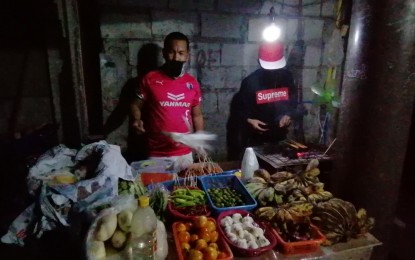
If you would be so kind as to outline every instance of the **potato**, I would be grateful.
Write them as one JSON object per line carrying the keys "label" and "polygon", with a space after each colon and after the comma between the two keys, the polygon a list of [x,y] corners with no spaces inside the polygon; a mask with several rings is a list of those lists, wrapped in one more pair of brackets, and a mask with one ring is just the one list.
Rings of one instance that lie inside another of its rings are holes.
{"label": "potato", "polygon": [[127,240],[127,236],[125,232],[122,231],[117,229],[114,233],[111,239],[111,240],[113,247],[118,249],[122,248],[125,244]]}
{"label": "potato", "polygon": [[90,256],[91,254],[92,259],[96,259],[96,260],[100,259],[104,259],[106,256],[106,254],[104,242],[100,241],[92,240],[91,243],[90,252]]}
{"label": "potato", "polygon": [[124,232],[128,232],[130,231],[132,216],[133,218],[133,210],[131,209],[125,209],[120,212],[117,217],[118,221],[118,224],[121,230],[126,231]]}
{"label": "potato", "polygon": [[95,236],[96,240],[101,241],[105,241],[111,238],[115,231],[117,226],[117,215],[115,214],[110,214],[101,218],[98,223]]}

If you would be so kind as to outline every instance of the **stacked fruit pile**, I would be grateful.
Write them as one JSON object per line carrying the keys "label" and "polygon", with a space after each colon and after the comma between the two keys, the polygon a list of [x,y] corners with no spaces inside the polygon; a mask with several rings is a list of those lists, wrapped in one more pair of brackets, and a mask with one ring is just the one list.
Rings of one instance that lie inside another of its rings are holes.
{"label": "stacked fruit pile", "polygon": [[317,176],[320,174],[320,170],[317,168],[318,164],[318,160],[312,160],[304,171],[301,171],[297,174],[286,171],[281,171],[270,175],[268,171],[260,169],[254,172],[254,177],[250,179],[246,185],[247,190],[253,195],[261,206],[274,205],[272,206],[301,201],[318,202],[328,200],[334,196],[329,192],[324,190],[324,184],[320,182]]}
{"label": "stacked fruit pile", "polygon": [[333,194],[324,190],[324,184],[318,178],[320,171],[318,167],[319,161],[314,159],[310,161],[305,170],[302,170],[295,173],[284,171],[277,172],[271,175],[266,170],[262,169],[255,171],[254,176],[246,185],[247,190],[255,197],[261,207],[256,210],[255,214],[261,219],[270,222],[278,230],[280,235],[289,241],[299,241],[311,239],[310,228],[310,224],[313,223],[320,228],[323,233],[327,236],[327,245],[342,241],[346,241],[352,237],[356,237],[369,231],[373,226],[374,222],[373,218],[368,218],[365,209],[357,211],[351,203],[333,197]]}

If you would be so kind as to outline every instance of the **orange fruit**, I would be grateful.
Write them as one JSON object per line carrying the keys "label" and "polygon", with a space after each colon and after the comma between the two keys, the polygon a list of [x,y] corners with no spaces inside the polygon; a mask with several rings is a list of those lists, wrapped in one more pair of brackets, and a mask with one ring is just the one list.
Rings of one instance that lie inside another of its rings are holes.
{"label": "orange fruit", "polygon": [[[206,241],[207,242],[209,242],[211,238],[211,236],[209,232],[205,231],[202,231],[198,233],[199,239],[202,239]],[[216,241],[211,241],[214,242]]]}
{"label": "orange fruit", "polygon": [[180,222],[180,223],[177,224],[176,227],[177,232],[186,231],[186,225],[185,224]]}
{"label": "orange fruit", "polygon": [[206,216],[198,216],[197,218],[196,216],[195,223],[195,224],[197,228],[201,228],[206,226],[208,220]]}
{"label": "orange fruit", "polygon": [[203,253],[201,251],[193,249],[190,249],[190,250],[186,258],[188,260],[203,260]]}
{"label": "orange fruit", "polygon": [[195,247],[193,247],[197,250],[202,250],[207,247],[207,242],[203,239],[198,239],[195,244]]}
{"label": "orange fruit", "polygon": [[209,243],[208,247],[212,247],[216,249],[217,251],[218,249],[218,244],[213,242],[212,242],[210,243]]}
{"label": "orange fruit", "polygon": [[190,240],[189,240],[191,243],[194,242],[199,239],[199,236],[196,234],[191,234],[190,236]]}
{"label": "orange fruit", "polygon": [[211,242],[215,243],[218,239],[219,233],[217,231],[213,231],[209,233],[210,242]]}
{"label": "orange fruit", "polygon": [[206,224],[206,227],[209,232],[215,231],[216,230],[216,226],[215,222],[211,221],[213,220],[208,220]]}
{"label": "orange fruit", "polygon": [[216,260],[218,256],[218,253],[216,249],[212,247],[207,247],[202,250],[203,254],[204,260]]}
{"label": "orange fruit", "polygon": [[190,233],[186,231],[182,231],[180,232],[179,232],[177,236],[179,241],[182,243],[188,243],[190,239]]}

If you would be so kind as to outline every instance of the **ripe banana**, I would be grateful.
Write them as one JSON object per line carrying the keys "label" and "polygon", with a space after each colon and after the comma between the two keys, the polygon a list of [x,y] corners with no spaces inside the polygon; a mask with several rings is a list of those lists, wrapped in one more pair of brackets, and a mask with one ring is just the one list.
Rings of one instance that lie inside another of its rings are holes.
{"label": "ripe banana", "polygon": [[277,211],[275,208],[271,207],[262,207],[258,209],[257,209],[255,213],[256,216],[261,219],[269,221],[273,219]]}
{"label": "ripe banana", "polygon": [[285,171],[280,171],[282,172],[277,172],[272,175],[271,175],[270,179],[278,183],[281,182],[285,181],[294,177],[295,175],[293,173]]}
{"label": "ripe banana", "polygon": [[252,177],[249,181],[249,183],[261,183],[265,184],[267,183],[266,180],[260,177],[256,176]]}

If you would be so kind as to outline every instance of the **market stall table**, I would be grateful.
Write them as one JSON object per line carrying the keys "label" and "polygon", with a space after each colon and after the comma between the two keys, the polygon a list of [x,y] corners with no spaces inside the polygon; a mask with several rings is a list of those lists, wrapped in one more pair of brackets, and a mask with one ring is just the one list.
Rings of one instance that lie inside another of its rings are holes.
{"label": "market stall table", "polygon": [[280,146],[274,145],[265,145],[253,147],[254,152],[259,159],[273,167],[275,169],[277,169],[289,166],[300,165],[305,165],[309,163],[311,159],[317,159],[321,162],[324,162],[332,160],[330,156],[326,154],[320,149],[311,149],[295,151],[296,150],[287,150]]}
{"label": "market stall table", "polygon": [[[368,233],[361,237],[356,239],[352,239],[347,242],[343,243],[338,243],[332,246],[328,247],[321,246],[319,250],[315,252],[307,254],[287,255],[282,254],[275,250],[269,251],[255,257],[242,257],[234,256],[234,259],[241,259],[264,260],[283,260],[288,259],[292,260],[301,259],[329,259],[336,260],[340,259],[357,260],[363,260],[370,259],[372,252],[374,247],[383,244],[378,240],[372,235],[372,234]],[[169,260],[174,260],[178,259],[176,250],[172,236],[169,236],[169,254],[167,258]]]}

